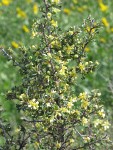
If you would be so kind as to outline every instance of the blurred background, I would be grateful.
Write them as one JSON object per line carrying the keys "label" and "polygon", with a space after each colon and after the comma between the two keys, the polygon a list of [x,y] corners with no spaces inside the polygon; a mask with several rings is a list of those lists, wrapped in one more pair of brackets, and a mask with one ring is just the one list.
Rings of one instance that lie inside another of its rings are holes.
{"label": "blurred background", "polygon": [[[61,12],[58,17],[59,25],[63,27],[64,30],[68,29],[68,27],[73,26],[78,26],[82,25],[84,19],[86,19],[90,14],[97,22],[101,22],[102,26],[101,25],[100,31],[96,39],[87,47],[86,51],[88,55],[89,59],[93,61],[98,60],[100,64],[96,71],[87,76],[86,79],[78,81],[78,86],[81,91],[86,90],[84,91],[89,91],[93,89],[99,89],[102,94],[102,104],[104,104],[108,116],[111,123],[113,122],[113,1],[111,0],[62,0],[63,7]],[[16,55],[19,49],[18,48],[22,45],[32,45],[34,41],[30,37],[32,24],[40,15],[39,11],[42,0],[0,0],[0,46],[7,50],[10,46]],[[18,85],[21,79],[18,73],[18,70],[13,66],[11,62],[6,59],[0,51],[0,100],[6,91],[11,89],[14,85]]]}

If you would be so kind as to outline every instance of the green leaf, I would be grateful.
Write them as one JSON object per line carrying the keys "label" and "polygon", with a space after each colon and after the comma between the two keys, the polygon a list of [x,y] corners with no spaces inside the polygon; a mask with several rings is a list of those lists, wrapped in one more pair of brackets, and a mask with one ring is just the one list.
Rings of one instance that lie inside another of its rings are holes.
{"label": "green leaf", "polygon": [[6,142],[5,138],[2,136],[0,136],[0,146],[4,146]]}

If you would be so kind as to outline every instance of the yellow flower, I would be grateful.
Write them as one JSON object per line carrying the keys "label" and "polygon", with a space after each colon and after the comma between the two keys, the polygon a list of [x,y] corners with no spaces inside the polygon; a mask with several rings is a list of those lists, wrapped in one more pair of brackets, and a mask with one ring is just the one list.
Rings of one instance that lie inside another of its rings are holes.
{"label": "yellow flower", "polygon": [[61,11],[60,9],[53,7],[52,10],[54,13],[57,13]]}
{"label": "yellow flower", "polygon": [[69,35],[73,35],[74,33],[74,31],[69,31],[68,33]]}
{"label": "yellow flower", "polygon": [[82,93],[80,93],[79,96],[80,99],[85,100],[87,96],[88,95],[84,92]]}
{"label": "yellow flower", "polygon": [[77,97],[72,97],[68,100],[71,102],[77,102]]}
{"label": "yellow flower", "polygon": [[82,123],[83,125],[87,125],[88,121],[88,119],[84,117],[82,119]]}
{"label": "yellow flower", "polygon": [[55,119],[53,115],[50,119],[50,123],[52,123],[56,120]]}
{"label": "yellow flower", "polygon": [[103,119],[105,116],[105,114],[104,109],[102,109],[97,112]]}
{"label": "yellow flower", "polygon": [[38,33],[36,31],[32,31],[32,38],[36,37]]}
{"label": "yellow flower", "polygon": [[68,108],[70,108],[74,105],[73,104],[72,102],[68,102],[67,105]]}
{"label": "yellow flower", "polygon": [[88,26],[87,25],[86,31],[93,33],[94,33],[95,29],[92,29]]}
{"label": "yellow flower", "polygon": [[56,112],[55,117],[56,118],[58,116],[62,116],[62,114],[58,112]]}
{"label": "yellow flower", "polygon": [[87,9],[87,6],[81,6],[83,7],[78,7],[77,10],[82,13],[84,11]]}
{"label": "yellow flower", "polygon": [[109,129],[110,123],[107,121],[103,121],[105,122],[101,125],[104,127],[104,131],[105,130]]}
{"label": "yellow flower", "polygon": [[37,14],[39,10],[38,7],[37,3],[36,2],[33,6],[33,13],[36,14]]}
{"label": "yellow flower", "polygon": [[103,1],[102,0],[98,0],[99,3]]}
{"label": "yellow flower", "polygon": [[49,103],[46,103],[47,108],[48,107],[51,107],[51,103],[47,102]]}
{"label": "yellow flower", "polygon": [[34,143],[36,147],[39,146],[39,142],[36,142]]}
{"label": "yellow flower", "polygon": [[81,104],[81,107],[85,109],[87,109],[88,105],[89,107],[89,102],[87,100],[83,100]]}
{"label": "yellow flower", "polygon": [[83,12],[84,11],[82,7],[78,7],[77,9],[79,12]]}
{"label": "yellow flower", "polygon": [[69,111],[68,110],[66,107],[62,107],[60,108],[61,112],[65,113]]}
{"label": "yellow flower", "polygon": [[51,19],[52,14],[51,13],[47,13],[48,20],[49,19]]}
{"label": "yellow flower", "polygon": [[75,79],[77,79],[77,74],[75,70],[75,67],[74,69],[73,67],[72,72],[70,72],[70,76]]}
{"label": "yellow flower", "polygon": [[85,65],[80,62],[79,67],[80,70],[83,71],[85,70]]}
{"label": "yellow flower", "polygon": [[83,137],[84,141],[85,142],[89,142],[90,141],[90,137],[86,136],[88,137]]}
{"label": "yellow flower", "polygon": [[90,28],[91,29],[88,25],[86,28],[86,31],[90,32]]}
{"label": "yellow flower", "polygon": [[57,27],[58,27],[57,21],[52,20],[51,23],[52,26]]}
{"label": "yellow flower", "polygon": [[[96,63],[94,64],[99,65],[99,62],[97,61],[94,62]],[[97,93],[98,96],[101,96],[101,93]]]}
{"label": "yellow flower", "polygon": [[2,0],[2,4],[6,6],[7,6],[13,1],[11,0]]}
{"label": "yellow flower", "polygon": [[59,41],[57,40],[55,40],[51,42],[51,43],[52,48],[56,48],[55,47],[59,48],[61,45]]}
{"label": "yellow flower", "polygon": [[55,4],[59,4],[60,2],[60,0],[51,0],[51,2]]}
{"label": "yellow flower", "polygon": [[22,10],[19,8],[16,9],[18,17],[25,18],[27,17],[26,13]]}
{"label": "yellow flower", "polygon": [[20,99],[25,100],[27,96],[26,95],[25,93],[21,94],[19,97]]}
{"label": "yellow flower", "polygon": [[56,38],[52,35],[50,35],[48,36],[49,40],[52,40]]}
{"label": "yellow flower", "polygon": [[15,129],[15,133],[17,133],[21,131],[19,130],[21,129],[17,128]]}
{"label": "yellow flower", "polygon": [[60,144],[57,140],[56,144],[56,148],[60,148],[61,146],[61,142]]}
{"label": "yellow flower", "polygon": [[74,143],[74,139],[70,139],[70,141],[69,139],[70,143]]}
{"label": "yellow flower", "polygon": [[85,49],[85,52],[89,52],[90,50],[90,48],[89,47],[85,47],[84,51]]}
{"label": "yellow flower", "polygon": [[39,102],[34,99],[30,100],[28,103],[28,107],[32,108],[33,109],[38,109],[39,105]]}
{"label": "yellow flower", "polygon": [[106,18],[104,17],[103,16],[102,21],[105,27],[109,27],[109,24]]}
{"label": "yellow flower", "polygon": [[96,127],[100,125],[101,123],[102,125],[102,120],[98,119],[94,120],[93,124],[94,122],[94,127]]}
{"label": "yellow flower", "polygon": [[73,3],[76,4],[78,3],[78,0],[73,0]]}
{"label": "yellow flower", "polygon": [[59,74],[64,75],[65,75],[65,72],[67,68],[66,66],[62,66],[61,71],[60,69]]}
{"label": "yellow flower", "polygon": [[13,46],[11,47],[18,48],[19,47],[18,43],[17,43],[14,41],[12,41],[11,45]]}
{"label": "yellow flower", "polygon": [[36,124],[36,128],[40,128],[41,126],[41,124],[37,122]]}
{"label": "yellow flower", "polygon": [[66,8],[63,10],[65,14],[69,15],[71,11],[67,8]]}
{"label": "yellow flower", "polygon": [[70,52],[74,49],[74,45],[70,46],[68,45],[66,48],[67,53],[70,54]]}
{"label": "yellow flower", "polygon": [[80,115],[80,111],[76,110],[75,109],[75,113],[78,117]]}
{"label": "yellow flower", "polygon": [[113,31],[113,27],[109,30],[111,30],[112,33]]}
{"label": "yellow flower", "polygon": [[99,4],[101,12],[102,10],[103,12],[108,10],[108,6],[104,4],[101,2]]}
{"label": "yellow flower", "polygon": [[105,43],[106,43],[106,40],[104,38],[100,38],[100,42]]}
{"label": "yellow flower", "polygon": [[52,56],[50,52],[47,53],[48,58],[52,58]]}
{"label": "yellow flower", "polygon": [[25,25],[23,25],[22,28],[23,31],[28,33],[29,31],[28,27]]}

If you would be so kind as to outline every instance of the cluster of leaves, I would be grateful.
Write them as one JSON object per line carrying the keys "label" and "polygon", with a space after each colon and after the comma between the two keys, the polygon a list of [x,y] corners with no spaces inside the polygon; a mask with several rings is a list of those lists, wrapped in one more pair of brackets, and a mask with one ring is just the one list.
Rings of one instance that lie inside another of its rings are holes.
{"label": "cluster of leaves", "polygon": [[[14,128],[12,125],[7,119],[1,118],[0,126],[1,130],[1,149],[34,149],[59,150],[98,149],[107,145],[110,141],[106,131],[109,127],[109,123],[105,116],[104,108],[100,103],[100,94],[98,90],[94,90],[89,93],[84,92],[77,94],[74,87],[79,77],[85,78],[85,75],[95,70],[98,65],[98,62],[87,61],[87,56],[85,51],[86,47],[95,37],[98,32],[99,24],[89,17],[85,20],[82,26],[78,27],[71,27],[65,32],[58,26],[58,22],[56,20],[57,13],[60,12],[60,0],[43,0],[44,5],[41,9],[42,14],[41,19],[36,21],[33,26],[32,33],[32,37],[37,39],[38,43],[29,47],[21,47],[19,53],[19,57],[15,58],[2,49],[3,53],[7,55],[19,69],[20,73],[22,76],[22,82],[20,86],[14,88],[8,92],[7,96],[7,100],[14,102],[14,111],[20,115],[20,119],[16,118],[17,124]],[[5,110],[5,107],[1,111],[2,114]]]}

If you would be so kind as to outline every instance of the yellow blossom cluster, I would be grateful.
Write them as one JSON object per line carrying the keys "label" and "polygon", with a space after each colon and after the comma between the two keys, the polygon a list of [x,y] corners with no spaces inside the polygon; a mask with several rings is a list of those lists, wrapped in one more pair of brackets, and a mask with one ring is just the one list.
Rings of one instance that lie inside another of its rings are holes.
{"label": "yellow blossom cluster", "polygon": [[103,23],[105,27],[109,27],[109,24],[106,18],[104,16],[102,19],[102,23]]}
{"label": "yellow blossom cluster", "polygon": [[25,25],[24,26],[23,24],[22,29],[24,32],[29,32],[29,28]]}
{"label": "yellow blossom cluster", "polygon": [[104,12],[108,10],[108,6],[103,3],[102,0],[99,0],[99,3],[100,9],[103,13]]}
{"label": "yellow blossom cluster", "polygon": [[6,6],[10,5],[12,1],[13,0],[2,0],[1,3]]}
{"label": "yellow blossom cluster", "polygon": [[56,4],[56,5],[60,3],[60,0],[51,0],[51,2]]}
{"label": "yellow blossom cluster", "polygon": [[19,44],[17,42],[13,41],[12,40],[12,44],[11,42],[13,48],[18,48],[19,46]]}
{"label": "yellow blossom cluster", "polygon": [[64,13],[69,15],[71,12],[71,10],[67,8],[64,8],[63,12],[64,10]]}
{"label": "yellow blossom cluster", "polygon": [[33,13],[36,14],[37,14],[39,10],[38,5],[37,3],[34,3],[33,8]]}
{"label": "yellow blossom cluster", "polygon": [[25,12],[20,8],[19,7],[16,9],[17,13],[18,18],[19,17],[26,18],[27,16]]}
{"label": "yellow blossom cluster", "polygon": [[58,27],[57,21],[53,20],[51,20],[51,25],[54,27]]}
{"label": "yellow blossom cluster", "polygon": [[39,102],[35,100],[37,99],[31,99],[33,100],[29,100],[28,103],[28,107],[32,109],[38,109],[39,105]]}

